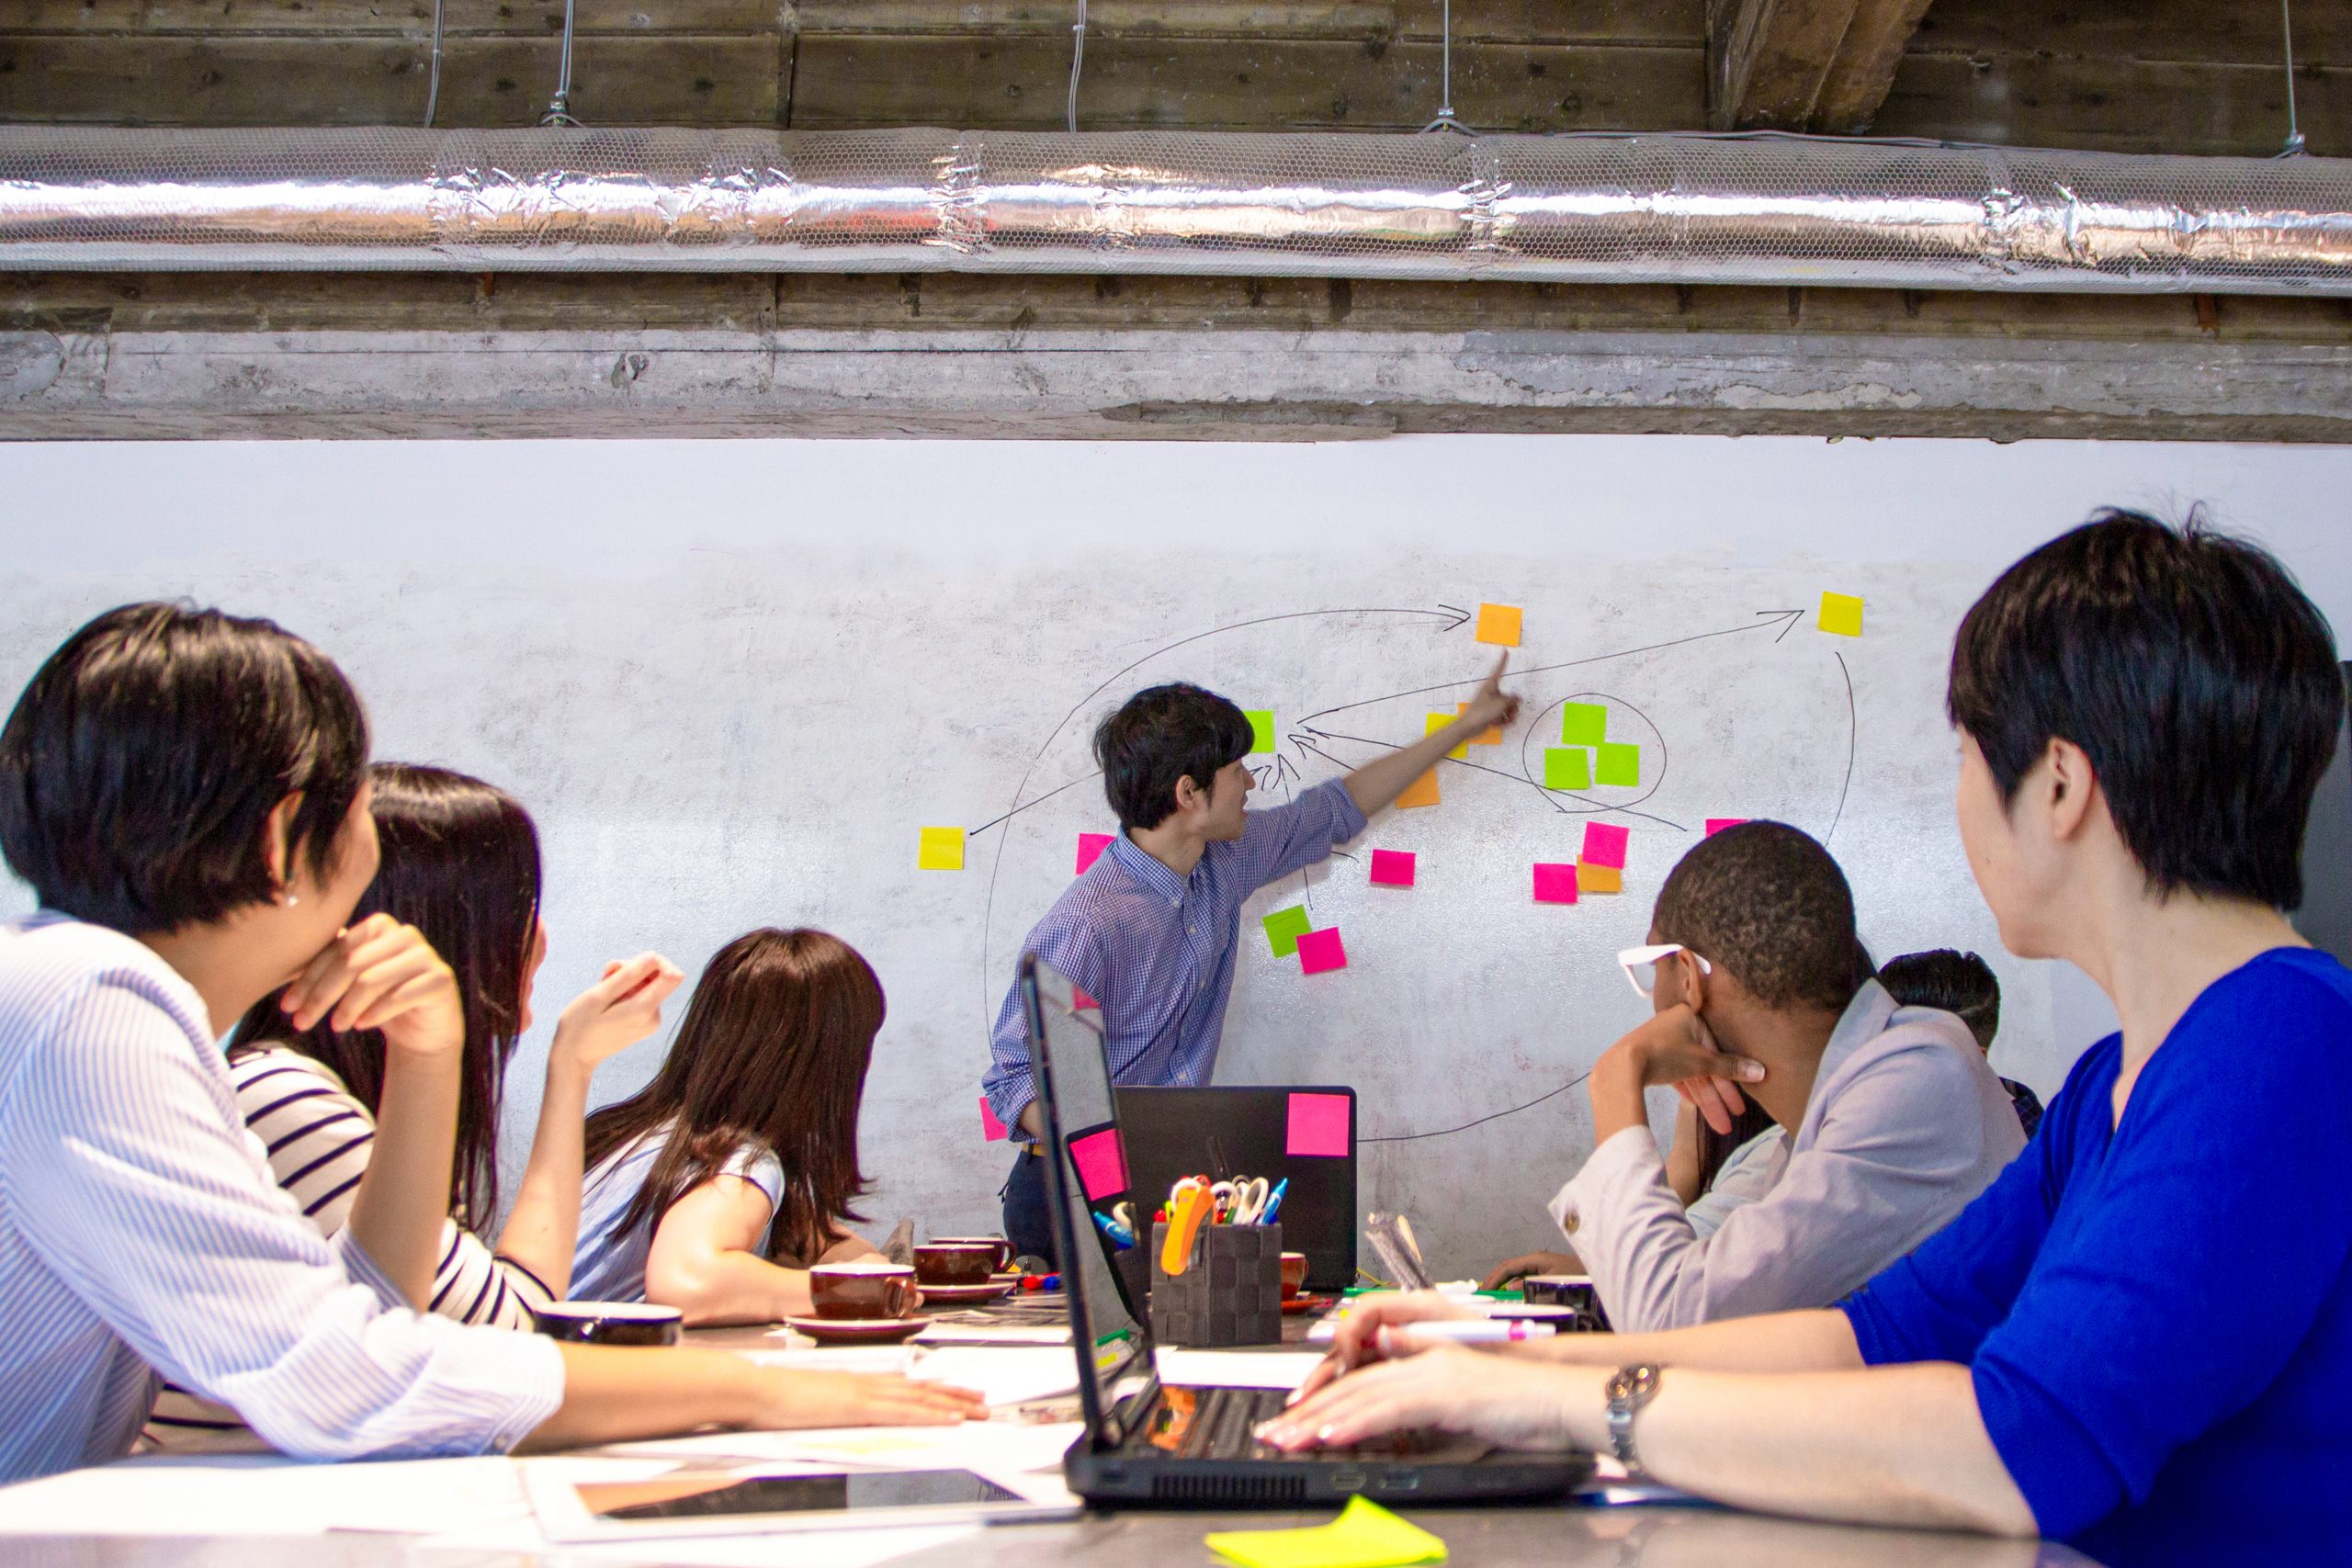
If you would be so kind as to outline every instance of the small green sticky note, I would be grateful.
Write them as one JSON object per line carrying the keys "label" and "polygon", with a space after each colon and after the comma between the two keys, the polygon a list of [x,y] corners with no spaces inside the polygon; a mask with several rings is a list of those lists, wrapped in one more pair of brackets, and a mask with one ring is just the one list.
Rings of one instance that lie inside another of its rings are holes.
{"label": "small green sticky note", "polygon": [[1262,921],[1272,954],[1277,957],[1290,957],[1295,955],[1298,938],[1313,930],[1310,917],[1303,907],[1293,906],[1264,916]]}
{"label": "small green sticky note", "polygon": [[1216,1532],[1204,1537],[1206,1547],[1241,1568],[1403,1568],[1407,1565],[1446,1562],[1447,1546],[1442,1539],[1362,1496],[1355,1496],[1331,1522],[1317,1527]]}
{"label": "small green sticky note", "polygon": [[1252,753],[1271,753],[1276,750],[1273,710],[1244,710],[1244,716],[1251,725],[1253,739],[1250,750]]}
{"label": "small green sticky note", "polygon": [[1600,784],[1610,786],[1634,786],[1638,785],[1640,749],[1636,744],[1605,743],[1598,747],[1597,780]]}
{"label": "small green sticky note", "polygon": [[1547,749],[1544,754],[1544,788],[1557,790],[1584,790],[1592,787],[1591,753],[1584,748]]}
{"label": "small green sticky note", "polygon": [[1605,705],[1570,702],[1563,707],[1562,743],[1572,746],[1600,746],[1604,740],[1607,710]]}

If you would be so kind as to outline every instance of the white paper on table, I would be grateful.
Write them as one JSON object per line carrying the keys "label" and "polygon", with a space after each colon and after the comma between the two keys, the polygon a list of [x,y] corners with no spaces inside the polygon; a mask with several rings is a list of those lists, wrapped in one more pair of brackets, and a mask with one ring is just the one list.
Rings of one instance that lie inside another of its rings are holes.
{"label": "white paper on table", "polygon": [[912,1345],[820,1347],[786,1328],[773,1330],[768,1337],[783,1342],[774,1348],[752,1348],[730,1346],[721,1348],[756,1364],[819,1371],[883,1373],[906,1372],[912,1366],[918,1352]]}
{"label": "white paper on table", "polygon": [[764,1461],[788,1461],[900,1469],[968,1469],[995,1479],[1057,1467],[1069,1445],[1083,1433],[1083,1422],[1039,1423],[1000,1420],[949,1427],[875,1427],[794,1431],[733,1432],[614,1445],[605,1451],[634,1458],[705,1461],[728,1458]]}
{"label": "white paper on table", "polygon": [[1274,1349],[1220,1350],[1162,1347],[1156,1349],[1156,1369],[1161,1384],[1181,1387],[1229,1387],[1289,1391],[1296,1389],[1325,1358],[1317,1352]]}
{"label": "white paper on table", "polygon": [[297,1461],[277,1455],[155,1456],[74,1471],[0,1490],[0,1533],[49,1533],[107,1536],[148,1535],[311,1536],[335,1530],[425,1534],[500,1525],[530,1515],[513,1461],[498,1457],[328,1463]]}
{"label": "white paper on table", "polygon": [[963,1344],[1032,1345],[1069,1345],[1071,1337],[1067,1325],[1031,1325],[1023,1324],[981,1325],[933,1323],[915,1336],[917,1343],[924,1345]]}
{"label": "white paper on table", "polygon": [[1021,1404],[1075,1393],[1077,1386],[1077,1365],[1069,1347],[1002,1347],[950,1345],[924,1349],[915,1360],[909,1374],[917,1380],[949,1383],[977,1391],[992,1408]]}

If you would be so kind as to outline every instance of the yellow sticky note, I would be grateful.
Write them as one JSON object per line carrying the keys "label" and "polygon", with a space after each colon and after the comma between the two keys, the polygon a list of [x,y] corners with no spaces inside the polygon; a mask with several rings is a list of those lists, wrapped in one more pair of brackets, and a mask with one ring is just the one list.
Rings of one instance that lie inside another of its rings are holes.
{"label": "yellow sticky note", "polygon": [[[1496,725],[1472,739],[1469,744],[1479,745],[1501,745],[1503,737],[1501,726]],[[1456,716],[1466,711],[1469,705],[1466,701],[1457,703]]]}
{"label": "yellow sticky note", "polygon": [[923,870],[959,871],[964,869],[966,834],[964,829],[952,827],[928,827],[920,829],[918,867]]}
{"label": "yellow sticky note", "polygon": [[[1433,713],[1426,715],[1425,727],[1425,736],[1438,732],[1455,721],[1456,715]],[[1466,759],[1468,741],[1464,742],[1449,750],[1445,755],[1458,761]]]}
{"label": "yellow sticky note", "polygon": [[1579,858],[1577,863],[1578,892],[1582,894],[1623,894],[1623,869],[1598,865]]}
{"label": "yellow sticky note", "polygon": [[1312,1528],[1215,1532],[1204,1538],[1206,1547],[1241,1568],[1404,1568],[1408,1565],[1445,1562],[1448,1551],[1442,1540],[1362,1496],[1357,1496],[1329,1524]]}
{"label": "yellow sticky note", "polygon": [[1475,636],[1477,642],[1506,647],[1518,647],[1521,641],[1522,607],[1488,604],[1479,605]]}
{"label": "yellow sticky note", "polygon": [[1418,779],[1402,793],[1395,804],[1399,807],[1408,808],[1436,806],[1440,804],[1440,791],[1435,769],[1431,769]]}
{"label": "yellow sticky note", "polygon": [[1864,600],[1860,596],[1824,591],[1821,599],[1817,622],[1819,629],[1826,633],[1858,637],[1862,635]]}

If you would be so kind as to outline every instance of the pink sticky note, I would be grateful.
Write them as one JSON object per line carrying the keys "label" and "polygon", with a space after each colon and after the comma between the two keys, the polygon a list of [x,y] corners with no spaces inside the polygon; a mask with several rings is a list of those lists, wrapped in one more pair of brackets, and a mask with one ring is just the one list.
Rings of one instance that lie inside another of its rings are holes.
{"label": "pink sticky note", "polygon": [[1577,901],[1577,883],[1576,868],[1573,863],[1536,863],[1533,866],[1533,899],[1538,902],[1573,904]]}
{"label": "pink sticky note", "polygon": [[1416,856],[1413,852],[1375,850],[1371,852],[1370,879],[1374,886],[1410,886],[1415,884]]}
{"label": "pink sticky note", "polygon": [[1705,836],[1711,836],[1730,827],[1740,825],[1748,819],[1736,818],[1709,818],[1704,820]]}
{"label": "pink sticky note", "polygon": [[1297,952],[1303,974],[1310,975],[1344,968],[1348,962],[1339,929],[1333,927],[1301,934],[1297,940]]}
{"label": "pink sticky note", "polygon": [[1100,1002],[1082,988],[1072,984],[1072,1010],[1100,1009]]}
{"label": "pink sticky note", "polygon": [[985,1095],[979,1097],[979,1109],[985,1141],[1001,1141],[1008,1138],[1008,1130],[996,1114]]}
{"label": "pink sticky note", "polygon": [[1351,1096],[1339,1094],[1291,1093],[1287,1099],[1286,1155],[1290,1156],[1345,1157],[1351,1150]]}
{"label": "pink sticky note", "polygon": [[1080,833],[1075,863],[1075,874],[1082,875],[1112,842],[1112,835],[1097,833]]}
{"label": "pink sticky note", "polygon": [[1591,864],[1623,870],[1624,863],[1630,831],[1626,828],[1593,821],[1587,821],[1579,859]]}
{"label": "pink sticky note", "polygon": [[1092,1201],[1124,1190],[1128,1187],[1127,1170],[1118,1133],[1115,1127],[1106,1127],[1070,1141],[1068,1148],[1086,1196]]}

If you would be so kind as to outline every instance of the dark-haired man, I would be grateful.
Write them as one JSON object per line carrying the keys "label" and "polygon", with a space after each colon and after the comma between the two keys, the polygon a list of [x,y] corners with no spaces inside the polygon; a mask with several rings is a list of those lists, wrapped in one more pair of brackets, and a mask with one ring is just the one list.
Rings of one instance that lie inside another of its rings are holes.
{"label": "dark-haired man", "polygon": [[[1796,828],[1756,820],[1704,839],[1670,873],[1655,907],[1649,946],[1622,955],[1631,976],[1653,999],[1656,1014],[1601,1055],[1589,1078],[1596,1152],[1551,1205],[1619,1332],[1645,1332],[1771,1311],[1829,1305],[1951,1220],[2023,1148],[2024,1137],[2001,1086],[1961,1021],[1944,1011],[1901,1007],[1871,976],[1846,879],[1826,849]],[[1745,1091],[1785,1130],[1758,1180],[1760,1192],[1702,1234],[1673,1190],[1646,1119],[1645,1089],[1683,1084],[1726,1126]]]}
{"label": "dark-haired man", "polygon": [[[1505,655],[1453,723],[1273,809],[1246,812],[1253,729],[1242,711],[1226,698],[1192,684],[1167,684],[1138,693],[1098,727],[1092,745],[1122,833],[1032,929],[1022,951],[1041,957],[1101,1003],[1113,1081],[1122,1085],[1205,1085],[1213,1072],[1234,971],[1240,905],[1259,888],[1328,858],[1451,749],[1516,716],[1519,700],[1499,689]],[[1002,1195],[1006,1235],[1023,1255],[1053,1258],[1029,1054],[1016,996],[1009,993],[991,1033],[991,1064],[981,1084],[997,1116],[1025,1137]]]}
{"label": "dark-haired man", "polygon": [[[2001,1009],[2001,992],[1998,978],[1980,954],[1950,949],[1935,949],[1900,955],[1879,966],[1880,982],[1905,1005],[1937,1009],[1952,1013],[1963,1022],[1988,1055],[1998,1030]],[[2032,1088],[2003,1076],[1999,1080],[2010,1099],[2026,1137],[2030,1141],[2045,1111]]]}

